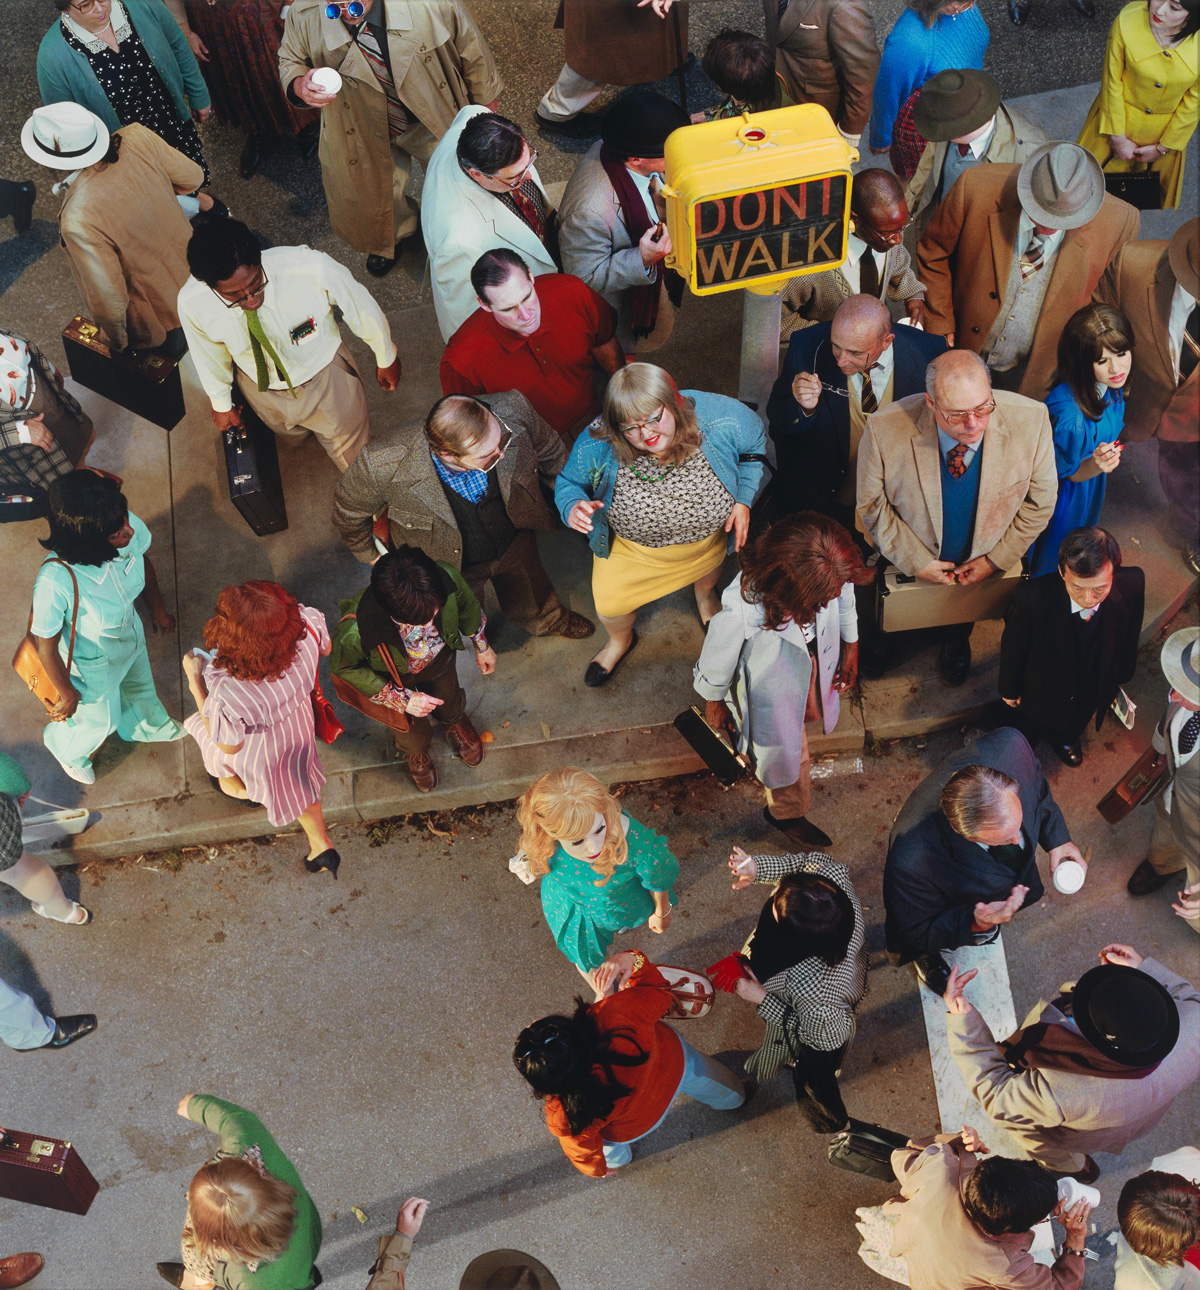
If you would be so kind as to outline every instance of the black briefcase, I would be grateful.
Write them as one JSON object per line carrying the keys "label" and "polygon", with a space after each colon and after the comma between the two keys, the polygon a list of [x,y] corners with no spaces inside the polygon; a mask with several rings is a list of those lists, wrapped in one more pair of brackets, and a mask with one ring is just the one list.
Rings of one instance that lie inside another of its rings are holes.
{"label": "black briefcase", "polygon": [[223,431],[223,439],[230,500],[256,535],[262,536],[287,530],[288,523],[275,436],[249,406],[240,409],[243,426]]}
{"label": "black briefcase", "polygon": [[178,361],[151,351],[122,352],[114,355],[101,339],[96,325],[82,315],[76,315],[62,332],[70,375],[80,384],[168,431],[174,428],[186,413]]}
{"label": "black briefcase", "polygon": [[836,1167],[888,1182],[896,1181],[890,1158],[893,1151],[906,1147],[909,1139],[903,1135],[876,1125],[858,1123],[855,1127],[838,1132],[830,1139],[827,1151],[828,1161]]}
{"label": "black briefcase", "polygon": [[692,706],[677,715],[672,723],[722,785],[728,787],[739,781],[749,769],[749,758],[737,751],[725,736],[709,725],[700,709]]}

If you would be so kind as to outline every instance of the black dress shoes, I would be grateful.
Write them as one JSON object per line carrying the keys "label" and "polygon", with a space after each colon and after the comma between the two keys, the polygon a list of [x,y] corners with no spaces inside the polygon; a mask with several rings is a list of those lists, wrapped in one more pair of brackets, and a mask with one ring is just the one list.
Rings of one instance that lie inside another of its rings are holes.
{"label": "black dress shoes", "polygon": [[1094,18],[1096,12],[1093,0],[1070,0],[1071,7],[1084,16],[1090,19]]}
{"label": "black dress shoes", "polygon": [[315,154],[319,146],[320,136],[320,123],[314,123],[301,130],[297,136],[297,143],[303,158],[307,160]]}
{"label": "black dress shoes", "polygon": [[917,976],[931,991],[939,996],[944,995],[949,983],[949,969],[940,953],[930,953],[918,956],[913,962]]}
{"label": "black dress shoes", "polygon": [[262,146],[263,138],[261,134],[251,132],[246,141],[240,159],[240,174],[245,180],[250,178],[258,171],[262,158]]}
{"label": "black dress shoes", "polygon": [[961,686],[967,678],[971,664],[971,648],[969,639],[956,639],[944,641],[939,652],[937,666],[939,674],[945,683],[952,687]]}
{"label": "black dress shoes", "polygon": [[31,227],[33,206],[36,199],[36,186],[31,182],[0,181],[0,217],[11,215],[13,219],[16,233],[21,235]]}
{"label": "black dress shoes", "polygon": [[598,138],[601,132],[600,123],[602,114],[581,112],[574,117],[564,120],[559,120],[546,116],[540,109],[535,112],[535,121],[540,129],[557,133],[569,138],[582,139],[591,139]]}
{"label": "black dress shoes", "polygon": [[368,255],[365,266],[368,273],[376,277],[386,276],[395,266],[398,260],[399,244],[395,249],[393,257],[387,257],[374,254]]}
{"label": "black dress shoes", "polygon": [[636,647],[639,639],[636,630],[632,632],[632,640],[630,646],[610,669],[606,671],[597,661],[590,662],[585,672],[584,683],[587,688],[598,688],[607,684],[615,674],[621,664]]}
{"label": "black dress shoes", "polygon": [[1008,11],[1010,19],[1014,25],[1023,26],[1027,20],[1031,9],[1031,0],[1008,0]]}
{"label": "black dress shoes", "polygon": [[831,846],[831,838],[819,828],[803,817],[797,817],[778,819],[772,815],[769,808],[764,808],[763,815],[768,824],[807,848],[825,848]]}
{"label": "black dress shoes", "polygon": [[1127,889],[1131,895],[1137,896],[1148,895],[1160,889],[1173,879],[1183,874],[1183,870],[1163,875],[1157,872],[1146,858],[1139,864],[1130,877],[1127,883]]}
{"label": "black dress shoes", "polygon": [[44,1047],[56,1048],[64,1048],[97,1028],[97,1017],[93,1014],[81,1014],[57,1018],[54,1035]]}
{"label": "black dress shoes", "polygon": [[183,1282],[184,1267],[183,1263],[157,1262],[155,1266],[158,1273],[162,1279],[176,1287],[181,1287]]}
{"label": "black dress shoes", "polygon": [[1055,755],[1068,767],[1077,768],[1082,764],[1083,756],[1080,743],[1077,741],[1072,743],[1051,743],[1051,748]]}
{"label": "black dress shoes", "polygon": [[887,634],[880,632],[875,632],[860,643],[859,660],[859,671],[866,679],[875,679],[882,676],[891,665],[891,647]]}

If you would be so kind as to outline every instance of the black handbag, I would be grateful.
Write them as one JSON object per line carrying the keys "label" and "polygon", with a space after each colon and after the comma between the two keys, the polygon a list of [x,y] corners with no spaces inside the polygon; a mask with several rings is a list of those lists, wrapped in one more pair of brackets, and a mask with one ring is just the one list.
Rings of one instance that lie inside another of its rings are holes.
{"label": "black handbag", "polygon": [[881,1181],[897,1182],[890,1160],[892,1152],[907,1146],[908,1137],[878,1126],[859,1123],[857,1128],[852,1127],[832,1135],[828,1149],[828,1160],[834,1166],[852,1172],[873,1177]]}
{"label": "black handbag", "polygon": [[690,707],[679,714],[674,720],[675,727],[723,786],[728,787],[739,781],[749,768],[749,759],[735,749],[725,737],[708,724],[700,710],[695,707]]}
{"label": "black handbag", "polygon": [[1160,210],[1162,206],[1162,190],[1159,174],[1147,163],[1145,170],[1117,173],[1104,172],[1105,187],[1108,194],[1126,202],[1139,210]]}

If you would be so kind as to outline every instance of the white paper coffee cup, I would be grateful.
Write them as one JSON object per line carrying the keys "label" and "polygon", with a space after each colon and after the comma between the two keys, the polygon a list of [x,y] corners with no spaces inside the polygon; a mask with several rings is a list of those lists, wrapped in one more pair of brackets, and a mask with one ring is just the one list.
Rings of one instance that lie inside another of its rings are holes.
{"label": "white paper coffee cup", "polygon": [[1084,884],[1086,875],[1084,867],[1076,861],[1071,859],[1065,859],[1054,870],[1053,881],[1056,889],[1065,894],[1072,894],[1079,891]]}
{"label": "white paper coffee cup", "polygon": [[342,87],[343,81],[338,71],[332,68],[318,68],[313,71],[311,83],[314,88],[325,94],[336,95]]}
{"label": "white paper coffee cup", "polygon": [[1101,1202],[1101,1194],[1096,1188],[1083,1184],[1073,1177],[1060,1177],[1057,1182],[1058,1194],[1059,1198],[1067,1209],[1073,1208],[1080,1200],[1086,1200],[1092,1209],[1098,1208]]}

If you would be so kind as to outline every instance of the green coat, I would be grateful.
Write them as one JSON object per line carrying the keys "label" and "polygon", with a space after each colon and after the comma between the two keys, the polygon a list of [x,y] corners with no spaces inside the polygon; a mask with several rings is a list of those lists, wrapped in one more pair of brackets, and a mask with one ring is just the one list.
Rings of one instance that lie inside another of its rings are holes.
{"label": "green coat", "polygon": [[[380,656],[379,649],[387,649],[398,674],[403,675],[409,671],[409,661],[398,631],[368,586],[356,595],[342,600],[339,605],[341,620],[332,634],[332,650],[329,661],[331,674],[343,679],[366,697],[376,696],[391,678],[386,664]],[[437,562],[443,577],[444,606],[434,618],[438,631],[449,648],[460,651],[467,648],[468,638],[479,632],[483,622],[480,604],[458,571],[450,564]]]}
{"label": "green coat", "polygon": [[234,1104],[210,1095],[195,1094],[188,1100],[187,1117],[218,1134],[221,1142],[215,1157],[242,1157],[249,1148],[258,1147],[265,1172],[297,1190],[295,1226],[287,1248],[277,1259],[261,1263],[253,1273],[244,1265],[217,1261],[214,1266],[214,1283],[223,1290],[307,1290],[315,1284],[314,1263],[321,1247],[322,1231],[320,1217],[297,1172],[258,1117]]}

